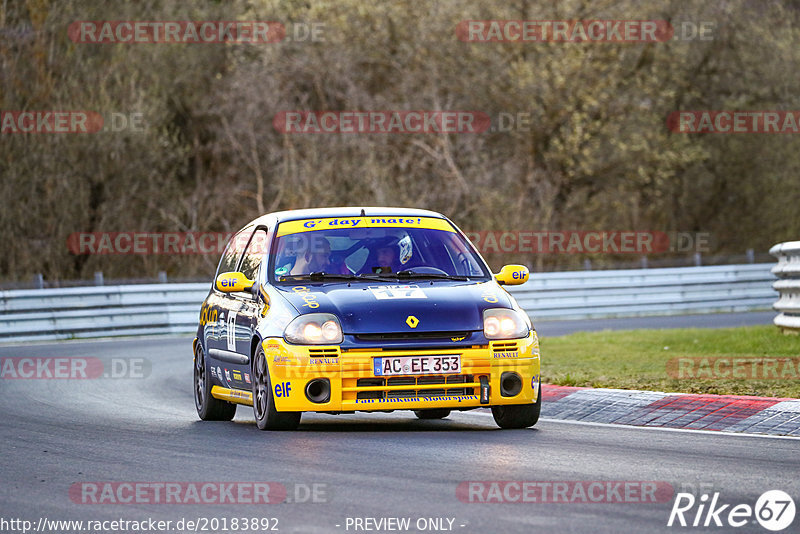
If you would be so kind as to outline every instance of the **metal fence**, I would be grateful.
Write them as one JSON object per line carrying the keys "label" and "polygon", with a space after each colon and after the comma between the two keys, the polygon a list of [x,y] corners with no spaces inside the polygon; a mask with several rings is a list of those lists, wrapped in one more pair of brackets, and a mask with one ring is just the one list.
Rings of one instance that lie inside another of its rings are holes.
{"label": "metal fence", "polygon": [[779,292],[780,297],[773,307],[780,314],[773,320],[784,332],[791,331],[796,332],[800,331],[800,241],[778,243],[770,249],[770,253],[778,259],[778,264],[772,268],[772,273],[780,279],[773,284],[774,289]]}
{"label": "metal fence", "polygon": [[[527,284],[509,289],[534,319],[568,319],[660,315],[770,309],[777,296],[771,285],[775,277],[769,272],[773,264],[743,264],[739,265],[608,271],[578,271],[555,273],[533,273]],[[12,342],[116,336],[190,333],[196,330],[201,304],[209,289],[211,283],[170,284],[172,283],[27,290],[0,291],[0,342]]]}

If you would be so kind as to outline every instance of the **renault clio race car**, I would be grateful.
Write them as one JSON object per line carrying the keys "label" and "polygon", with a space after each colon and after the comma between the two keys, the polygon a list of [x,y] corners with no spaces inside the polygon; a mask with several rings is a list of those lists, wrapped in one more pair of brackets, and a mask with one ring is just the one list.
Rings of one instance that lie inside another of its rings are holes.
{"label": "renault clio race car", "polygon": [[502,286],[525,283],[529,269],[519,265],[507,265],[494,275],[466,236],[443,215],[425,210],[388,208],[333,208],[278,212],[255,219],[231,238],[222,256],[210,291],[202,306],[194,350],[194,398],[201,420],[232,420],[238,404],[252,405],[258,429],[296,429],[304,412],[342,413],[411,410],[421,419],[445,418],[453,411],[488,407],[501,428],[522,428],[534,425],[541,414],[539,341],[527,315]]}

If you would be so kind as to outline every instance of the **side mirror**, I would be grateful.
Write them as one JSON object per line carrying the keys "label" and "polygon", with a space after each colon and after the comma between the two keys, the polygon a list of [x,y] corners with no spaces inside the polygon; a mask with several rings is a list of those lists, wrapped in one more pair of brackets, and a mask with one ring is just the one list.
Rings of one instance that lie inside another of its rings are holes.
{"label": "side mirror", "polygon": [[502,285],[519,285],[525,283],[529,277],[529,272],[528,268],[522,265],[517,265],[514,264],[510,265],[506,265],[501,268],[500,272],[494,275],[497,282]]}
{"label": "side mirror", "polygon": [[218,276],[215,282],[216,289],[224,293],[241,292],[250,290],[254,286],[254,281],[250,280],[241,272],[230,272],[226,273],[223,273]]}

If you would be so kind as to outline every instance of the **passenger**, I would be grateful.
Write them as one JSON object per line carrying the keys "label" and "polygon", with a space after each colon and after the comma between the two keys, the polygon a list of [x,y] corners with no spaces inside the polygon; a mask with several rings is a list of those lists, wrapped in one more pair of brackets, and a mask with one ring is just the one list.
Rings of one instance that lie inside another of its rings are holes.
{"label": "passenger", "polygon": [[316,237],[311,240],[312,242],[304,254],[298,255],[294,266],[289,273],[291,275],[302,275],[317,272],[329,272],[330,267],[331,247],[327,239],[323,237]]}

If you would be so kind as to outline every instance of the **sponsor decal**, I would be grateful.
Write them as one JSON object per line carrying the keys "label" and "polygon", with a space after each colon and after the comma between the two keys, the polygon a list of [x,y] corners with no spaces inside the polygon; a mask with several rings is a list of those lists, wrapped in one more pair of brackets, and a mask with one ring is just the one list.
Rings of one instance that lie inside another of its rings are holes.
{"label": "sponsor decal", "polygon": [[417,327],[420,321],[415,317],[415,316],[412,315],[408,316],[406,320],[406,324],[413,329]]}
{"label": "sponsor decal", "polygon": [[308,307],[314,309],[319,307],[319,304],[316,300],[316,296],[308,291],[310,290],[305,286],[296,286],[292,288],[292,291],[300,295],[304,302],[303,306]]}
{"label": "sponsor decal", "polygon": [[247,373],[245,373],[244,376],[244,381],[249,384],[250,382],[251,384],[251,379],[249,374]]}
{"label": "sponsor decal", "polygon": [[415,402],[453,402],[474,401],[478,401],[479,399],[477,395],[465,395],[461,396],[446,396],[424,397],[389,398],[377,399],[357,399],[356,404],[372,404],[376,403],[381,404],[392,403]]}
{"label": "sponsor decal", "polygon": [[224,371],[225,376],[226,380],[231,381],[231,377],[228,369],[226,368]]}
{"label": "sponsor decal", "polygon": [[290,358],[285,356],[276,356],[273,358],[273,362],[278,363],[285,363],[290,361]]}
{"label": "sponsor decal", "polygon": [[291,383],[289,382],[276,383],[274,387],[275,396],[278,397],[284,397],[284,398],[289,396],[291,391]]}
{"label": "sponsor decal", "polygon": [[217,377],[216,369],[212,366],[210,370],[211,376],[215,378]]}
{"label": "sponsor decal", "polygon": [[338,357],[323,357],[321,358],[310,358],[309,363],[312,365],[339,364],[339,361]]}
{"label": "sponsor decal", "polygon": [[289,234],[321,230],[344,228],[381,228],[390,227],[413,228],[421,228],[445,231],[455,233],[455,230],[450,223],[443,219],[428,217],[352,217],[348,218],[334,218],[314,219],[284,222],[279,225],[277,233],[278,237]]}
{"label": "sponsor decal", "polygon": [[505,351],[503,352],[494,352],[493,355],[494,358],[518,358],[520,352],[516,351]]}
{"label": "sponsor decal", "polygon": [[241,372],[237,370],[233,370],[232,373],[233,379],[237,381],[243,381],[243,377]]}
{"label": "sponsor decal", "polygon": [[397,285],[395,286],[369,286],[369,290],[377,300],[406,299],[426,299],[427,297],[423,290],[416,285]]}

